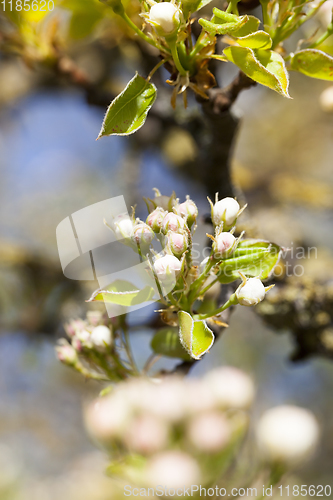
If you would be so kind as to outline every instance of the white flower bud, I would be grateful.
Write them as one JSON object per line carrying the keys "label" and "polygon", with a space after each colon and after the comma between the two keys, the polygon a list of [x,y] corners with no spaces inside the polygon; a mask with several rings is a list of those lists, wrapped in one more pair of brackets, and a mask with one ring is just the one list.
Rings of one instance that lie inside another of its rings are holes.
{"label": "white flower bud", "polygon": [[86,409],[85,414],[85,423],[87,430],[91,437],[92,437],[102,444],[105,445],[111,444],[114,439],[121,437],[128,424],[130,416],[130,407],[125,397],[118,392],[116,395],[106,396],[97,400]]}
{"label": "white flower bud", "polygon": [[132,237],[137,244],[139,245],[144,244],[148,245],[151,243],[155,236],[155,234],[151,227],[145,223],[138,223],[140,224],[136,224],[133,228],[133,235]]}
{"label": "white flower bud", "polygon": [[229,441],[231,436],[231,431],[230,426],[226,418],[221,413],[214,411],[216,412],[204,413],[194,418],[190,423],[188,430],[188,436],[191,441],[198,450],[209,453],[216,453],[223,449]]}
{"label": "white flower bud", "polygon": [[228,197],[216,202],[213,206],[211,215],[213,224],[218,227],[223,221],[224,225],[224,229],[225,229],[234,225],[236,221],[238,214],[240,210],[240,206],[236,200],[230,197]]}
{"label": "white flower bud", "polygon": [[168,246],[174,255],[179,256],[180,256],[184,253],[188,246],[188,240],[186,234],[181,234],[173,231],[169,231],[167,234]]}
{"label": "white flower bud", "polygon": [[183,230],[185,226],[185,220],[180,216],[179,216],[172,212],[169,212],[165,217],[162,224],[162,231],[165,235],[168,231],[171,231],[178,232]]}
{"label": "white flower bud", "polygon": [[331,87],[326,88],[321,94],[319,99],[320,105],[322,110],[328,113],[333,113],[333,86],[329,86]]}
{"label": "white flower bud", "polygon": [[249,278],[241,284],[238,288],[235,293],[240,305],[249,306],[253,306],[257,304],[263,300],[265,296],[266,291],[265,287],[259,278]]}
{"label": "white flower bud", "polygon": [[164,219],[167,213],[163,208],[159,207],[157,207],[154,211],[149,214],[146,220],[146,223],[150,226],[153,231],[157,233],[160,232],[162,225]]}
{"label": "white flower bud", "polygon": [[134,224],[130,218],[127,214],[122,214],[118,216],[117,216],[114,222],[115,231],[114,231],[116,236],[118,240],[131,238],[132,237],[133,229]]}
{"label": "white flower bud", "polygon": [[259,422],[257,429],[257,435],[259,446],[266,457],[273,462],[294,463],[300,462],[308,457],[314,449],[318,441],[319,435],[319,427],[315,418],[311,412],[305,409],[289,405],[283,405],[271,409],[265,412]]}
{"label": "white flower bud", "polygon": [[56,349],[57,356],[60,361],[65,364],[69,366],[71,366],[75,365],[78,359],[78,356],[76,351],[71,345],[67,343],[64,339],[62,345],[57,346]]}
{"label": "white flower bud", "polygon": [[168,451],[154,456],[147,464],[146,480],[149,485],[161,485],[165,486],[169,489],[172,488],[176,489],[178,488],[189,487],[194,484],[200,484],[201,476],[200,470],[197,461],[186,453],[179,451]]}
{"label": "white flower bud", "polygon": [[229,232],[222,232],[217,235],[214,242],[212,246],[214,253],[214,257],[218,259],[225,258],[232,254],[235,249],[236,245],[236,238]]}
{"label": "white flower bud", "polygon": [[147,21],[154,26],[157,32],[161,35],[169,35],[178,29],[180,22],[180,12],[178,8],[171,2],[166,1],[164,2],[156,3],[151,7]]}
{"label": "white flower bud", "polygon": [[179,273],[181,269],[181,262],[175,256],[171,255],[165,255],[162,257],[157,259],[154,263],[154,269],[157,276],[159,280],[163,282],[168,281],[171,277],[171,279],[175,279]]}
{"label": "white flower bud", "polygon": [[108,348],[110,348],[113,342],[111,330],[106,326],[104,325],[99,325],[92,330],[91,336],[90,338],[93,345],[99,350],[105,351]]}
{"label": "white flower bud", "polygon": [[245,409],[251,405],[255,394],[253,382],[245,373],[238,369],[233,367],[221,367],[210,372],[205,376],[204,381],[207,381],[208,386],[213,393],[217,406],[224,408]]}
{"label": "white flower bud", "polygon": [[132,421],[126,433],[126,437],[125,438],[127,446],[132,450],[138,453],[145,454],[150,454],[158,452],[168,445],[168,427],[164,420],[160,419],[148,414],[144,414],[137,417]]}
{"label": "white flower bud", "polygon": [[189,225],[190,228],[195,221],[198,215],[198,209],[196,205],[193,201],[188,198],[185,202],[181,203],[177,208],[177,212],[186,219],[188,225]]}

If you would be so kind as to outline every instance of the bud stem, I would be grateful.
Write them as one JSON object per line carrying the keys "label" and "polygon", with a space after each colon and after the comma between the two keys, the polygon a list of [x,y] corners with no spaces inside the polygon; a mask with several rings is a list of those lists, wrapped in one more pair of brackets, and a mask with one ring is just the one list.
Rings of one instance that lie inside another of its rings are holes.
{"label": "bud stem", "polygon": [[187,72],[183,67],[180,61],[177,46],[177,44],[174,37],[171,37],[167,39],[168,44],[170,48],[172,57],[176,67],[181,76],[186,76]]}
{"label": "bud stem", "polygon": [[195,319],[203,320],[204,319],[208,319],[215,316],[219,314],[228,308],[233,305],[235,305],[239,302],[235,294],[232,294],[228,301],[222,306],[219,308],[207,314],[200,314],[195,316]]}
{"label": "bud stem", "polygon": [[128,16],[125,12],[121,12],[123,13],[119,13],[120,16],[136,33],[139,36],[145,41],[156,48],[162,52],[169,53],[170,53],[170,50],[166,47],[164,47],[157,43],[138,28]]}

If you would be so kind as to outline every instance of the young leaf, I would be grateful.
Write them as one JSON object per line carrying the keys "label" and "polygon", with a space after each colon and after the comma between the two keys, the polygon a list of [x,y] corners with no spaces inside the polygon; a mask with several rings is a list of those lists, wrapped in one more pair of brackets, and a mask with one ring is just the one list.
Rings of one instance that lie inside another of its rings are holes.
{"label": "young leaf", "polygon": [[155,353],[174,358],[179,358],[185,360],[190,360],[191,358],[184,348],[180,342],[179,337],[179,333],[177,328],[170,327],[166,327],[157,331],[152,339],[151,344],[151,348]]}
{"label": "young leaf", "polygon": [[192,358],[199,359],[210,349],[214,341],[214,336],[212,331],[208,327],[205,321],[201,320],[195,321],[190,314],[184,311],[178,311],[179,325],[179,332],[180,342]]}
{"label": "young leaf", "polygon": [[106,113],[98,139],[103,136],[114,135],[126,136],[135,132],[144,125],[148,112],[156,99],[157,89],[154,85],[136,73],[136,74],[126,87],[111,103]]}
{"label": "young leaf", "polygon": [[246,36],[241,37],[237,37],[237,42],[240,46],[245,47],[252,49],[270,49],[272,45],[272,40],[269,34],[260,30],[250,34]]}
{"label": "young leaf", "polygon": [[333,57],[319,50],[315,49],[306,49],[295,53],[292,58],[291,63],[291,69],[302,73],[310,77],[324,80],[333,81]]}
{"label": "young leaf", "polygon": [[124,306],[131,306],[140,304],[152,300],[154,296],[154,288],[147,286],[140,290],[128,281],[122,280],[117,280],[104,289],[99,289],[94,292],[88,302],[99,301],[107,302]]}
{"label": "young leaf", "polygon": [[210,3],[213,0],[184,0],[180,3],[182,4],[182,9],[184,17],[187,19],[190,13],[196,12],[198,11]]}
{"label": "young leaf", "polygon": [[248,14],[248,19],[246,23],[242,27],[235,31],[234,31],[232,36],[239,37],[243,37],[255,32],[258,30],[260,22],[256,17],[249,15]]}
{"label": "young leaf", "polygon": [[272,89],[284,96],[289,98],[288,90],[289,82],[288,75],[283,58],[276,52],[269,50],[254,50],[244,47],[231,46],[224,49],[224,53],[228,60],[235,64],[249,77],[255,81]]}
{"label": "young leaf", "polygon": [[209,21],[202,18],[198,21],[201,26],[209,33],[213,35],[221,35],[232,34],[244,25],[248,21],[248,16],[240,16],[237,21],[225,22],[221,19],[214,17],[212,21]]}

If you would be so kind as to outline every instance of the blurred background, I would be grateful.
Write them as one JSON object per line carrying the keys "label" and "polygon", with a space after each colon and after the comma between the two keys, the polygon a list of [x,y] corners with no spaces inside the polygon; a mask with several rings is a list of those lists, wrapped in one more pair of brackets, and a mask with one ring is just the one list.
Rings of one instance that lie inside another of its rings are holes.
{"label": "blurred background", "polygon": [[[146,75],[156,62],[154,53],[142,46],[109,13],[104,19],[104,6],[98,2],[69,0],[55,3],[55,10],[45,17],[40,13],[22,16],[4,12],[0,13],[0,176],[0,499],[105,500],[113,498],[115,485],[102,474],[106,459],[87,438],[82,421],[82,406],[100,391],[98,383],[85,381],[56,360],[54,350],[56,339],[64,334],[62,325],[68,318],[84,316],[88,308],[86,302],[97,283],[70,281],[63,276],[58,257],[55,233],[57,225],[70,214],[89,205],[117,195],[124,195],[128,207],[138,203],[138,215],[146,213],[142,197],[153,196],[152,188],[156,187],[169,196],[173,190],[182,201],[188,193],[199,207],[199,213],[208,213],[207,186],[199,176],[205,169],[196,135],[190,132],[201,117],[200,105],[190,99],[189,110],[183,111],[180,101],[175,114],[170,105],[171,89],[164,82],[168,75],[164,69],[157,79],[159,98],[145,126],[134,137],[108,137],[96,142],[107,102],[123,88],[137,70]],[[333,366],[332,361],[333,343],[332,312],[333,290],[333,114],[321,95],[330,84],[292,73],[290,93],[294,100],[288,100],[260,86],[243,92],[232,111],[239,120],[231,161],[232,177],[238,196],[250,204],[244,223],[250,234],[259,235],[286,247],[316,248],[301,259],[305,274],[296,282],[286,276],[285,267],[277,294],[259,312],[239,307],[231,318],[230,325],[209,355],[194,366],[191,376],[197,376],[216,366],[229,364],[243,369],[254,378],[257,388],[257,398],[253,412],[257,418],[265,408],[289,402],[314,411],[322,427],[323,438],[315,459],[297,471],[289,483],[332,485],[333,455]],[[150,352],[149,343],[154,330],[145,326],[154,309],[145,308],[130,319],[132,325],[131,342],[140,366]],[[227,85],[236,74],[235,68],[223,63],[215,68],[219,86]],[[203,245],[207,228],[201,220],[196,240]],[[304,331],[312,333],[310,344],[301,344]],[[311,323],[312,312],[313,300],[316,305],[316,324]],[[161,360],[160,366],[172,366],[171,361]],[[134,1],[130,6],[135,17],[137,7]],[[196,162],[196,176],[190,170]]]}

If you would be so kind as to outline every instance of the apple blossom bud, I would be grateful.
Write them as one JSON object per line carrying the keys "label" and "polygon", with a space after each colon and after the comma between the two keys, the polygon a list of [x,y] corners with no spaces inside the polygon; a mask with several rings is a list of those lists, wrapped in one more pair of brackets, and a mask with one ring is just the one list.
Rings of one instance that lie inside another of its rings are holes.
{"label": "apple blossom bud", "polygon": [[65,340],[63,344],[56,347],[56,351],[58,359],[63,363],[69,366],[71,366],[75,365],[78,360],[77,352],[76,351],[71,345],[66,342]]}
{"label": "apple blossom bud", "polygon": [[188,429],[188,436],[191,441],[198,450],[208,453],[215,453],[221,451],[228,443],[230,441],[231,433],[230,425],[224,415],[216,411],[214,412],[206,413],[196,416],[190,423]]}
{"label": "apple blossom bud", "polygon": [[226,258],[232,254],[235,249],[236,245],[236,238],[229,232],[222,232],[217,235],[214,242],[212,246],[214,253],[214,257],[218,259]]}
{"label": "apple blossom bud", "polygon": [[188,240],[186,234],[181,234],[173,231],[169,231],[167,234],[167,242],[168,246],[174,255],[179,256],[180,256],[184,253],[188,246]]}
{"label": "apple blossom bud", "polygon": [[318,441],[319,435],[319,427],[315,418],[311,412],[302,408],[290,405],[283,405],[271,409],[265,412],[259,421],[257,429],[257,437],[259,446],[266,457],[273,462],[280,462],[290,464],[300,462],[308,457],[314,449]]}
{"label": "apple blossom bud", "polygon": [[151,227],[145,223],[137,223],[133,228],[133,233],[132,237],[137,244],[139,245],[144,244],[148,245],[151,243],[155,236],[155,234]]}
{"label": "apple blossom bud", "polygon": [[172,212],[169,212],[165,217],[162,224],[162,232],[165,234],[169,231],[179,232],[183,230],[185,226],[185,219],[180,216],[179,216]]}
{"label": "apple blossom bud", "polygon": [[165,1],[166,2],[155,3],[151,8],[147,17],[147,21],[154,26],[157,32],[162,36],[171,34],[177,30],[180,24],[180,12],[178,8],[171,2]]}
{"label": "apple blossom bud", "polygon": [[126,214],[121,214],[115,218],[114,224],[115,228],[115,234],[118,240],[131,238],[132,237],[133,229],[133,223],[129,216]]}
{"label": "apple blossom bud", "polygon": [[159,207],[157,207],[154,211],[149,214],[146,220],[146,222],[155,233],[156,233],[160,232],[162,225],[164,219],[167,213],[163,208]]}
{"label": "apple blossom bud", "polygon": [[181,269],[181,263],[178,258],[172,255],[167,254],[157,259],[154,263],[154,269],[157,276],[159,280],[163,282],[168,281],[171,277],[171,279],[175,279],[179,273]]}
{"label": "apple blossom bud", "polygon": [[190,228],[195,221],[198,215],[198,209],[196,205],[191,199],[187,198],[187,200],[179,205],[177,208],[177,212],[182,216],[184,217],[187,222],[187,223]]}
{"label": "apple blossom bud", "polygon": [[322,110],[328,113],[333,113],[333,86],[329,86],[331,87],[326,88],[321,94],[319,99],[320,105]]}
{"label": "apple blossom bud", "polygon": [[112,346],[113,341],[112,336],[111,330],[106,326],[104,325],[99,325],[92,330],[91,336],[90,338],[93,345],[95,347],[99,350],[104,351]]}
{"label": "apple blossom bud", "polygon": [[145,455],[155,453],[167,446],[168,442],[168,427],[165,421],[149,414],[145,414],[137,417],[132,421],[126,433],[125,438],[126,443],[129,448],[134,451]]}
{"label": "apple blossom bud", "polygon": [[200,470],[197,461],[186,453],[179,451],[167,451],[156,455],[147,463],[146,478],[147,483],[151,485],[162,485],[168,488],[186,488],[196,484],[200,484],[201,476]]}
{"label": "apple blossom bud", "polygon": [[211,212],[212,221],[215,226],[219,226],[223,221],[224,225],[224,229],[231,227],[235,224],[238,214],[240,210],[240,207],[238,203],[234,198],[227,197],[217,202],[212,206],[212,214]]}
{"label": "apple blossom bud", "polygon": [[212,392],[218,407],[240,409],[245,409],[249,407],[253,400],[255,392],[253,382],[245,373],[238,369],[233,367],[221,367],[210,372],[205,376],[204,381],[207,381],[209,387]]}
{"label": "apple blossom bud", "polygon": [[238,300],[239,304],[246,306],[253,306],[257,304],[263,300],[265,296],[266,291],[265,287],[259,278],[249,278],[241,284],[238,288],[235,293]]}

